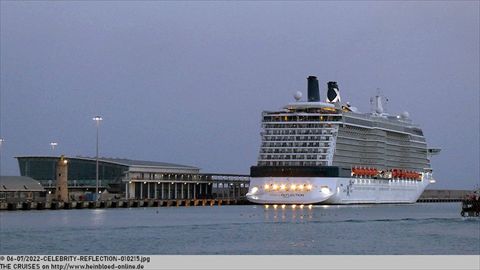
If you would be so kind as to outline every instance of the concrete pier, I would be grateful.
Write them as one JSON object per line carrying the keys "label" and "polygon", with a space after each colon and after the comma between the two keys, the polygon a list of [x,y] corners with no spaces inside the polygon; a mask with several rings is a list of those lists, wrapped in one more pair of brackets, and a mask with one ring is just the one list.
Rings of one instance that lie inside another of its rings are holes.
{"label": "concrete pier", "polygon": [[472,193],[472,191],[468,190],[425,190],[417,201],[417,202],[428,203],[451,202],[461,202],[467,195]]}
{"label": "concrete pier", "polygon": [[[230,199],[226,198],[206,199],[205,198],[199,199],[153,199],[128,199],[97,201],[78,201],[62,202],[58,201],[16,202],[0,202],[0,210],[21,210],[25,211],[32,210],[41,210],[48,209],[52,210],[69,209],[86,209],[109,208],[126,208],[149,207],[182,207],[180,206],[191,207],[222,206],[227,205],[241,205],[252,204],[244,198],[235,198]],[[451,202],[460,202],[472,191],[464,190],[426,190],[422,195],[417,202],[428,203]]]}
{"label": "concrete pier", "polygon": [[246,205],[251,203],[246,200],[231,200],[219,199],[185,200],[159,200],[152,199],[148,200],[129,200],[107,201],[83,201],[61,202],[53,201],[55,202],[28,202],[6,203],[4,202],[0,203],[0,210],[7,210],[11,211],[16,210],[43,210],[48,209],[52,210],[73,209],[90,209],[113,208],[126,208],[149,207],[178,207],[182,206],[187,207],[202,207],[211,206],[234,205]]}

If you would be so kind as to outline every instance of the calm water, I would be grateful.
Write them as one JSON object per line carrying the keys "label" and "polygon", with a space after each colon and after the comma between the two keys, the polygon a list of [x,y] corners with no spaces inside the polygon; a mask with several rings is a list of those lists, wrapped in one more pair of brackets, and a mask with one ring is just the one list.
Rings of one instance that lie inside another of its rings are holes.
{"label": "calm water", "polygon": [[468,254],[480,254],[480,218],[463,218],[459,215],[460,203],[442,203],[436,204],[349,206],[315,206],[311,209],[272,208],[266,209],[262,206],[183,207],[118,209],[0,212],[0,254],[272,254]]}

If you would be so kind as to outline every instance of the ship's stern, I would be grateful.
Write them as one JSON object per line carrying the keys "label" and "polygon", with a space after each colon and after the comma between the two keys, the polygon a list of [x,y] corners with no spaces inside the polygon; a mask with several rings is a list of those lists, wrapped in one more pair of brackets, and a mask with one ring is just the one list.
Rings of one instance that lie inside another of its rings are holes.
{"label": "ship's stern", "polygon": [[335,179],[329,178],[305,177],[253,177],[250,181],[250,185],[248,193],[246,195],[247,199],[251,202],[259,204],[315,204],[324,202],[331,198],[335,193],[337,184]]}

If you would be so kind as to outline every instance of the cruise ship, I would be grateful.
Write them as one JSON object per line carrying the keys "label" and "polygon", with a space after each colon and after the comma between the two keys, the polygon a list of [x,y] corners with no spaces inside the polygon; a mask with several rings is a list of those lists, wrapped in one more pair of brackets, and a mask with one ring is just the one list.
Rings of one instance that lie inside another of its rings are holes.
{"label": "cruise ship", "polygon": [[327,82],[326,101],[321,101],[318,80],[315,76],[309,76],[307,80],[308,88],[308,101],[302,101],[302,93],[298,92],[294,94],[295,101],[276,111],[263,111],[262,117],[261,146],[257,165],[250,168],[251,179],[247,197],[250,202],[261,204],[362,204],[397,203],[415,203],[426,187],[435,182],[430,164],[430,157],[439,153],[441,149],[428,147],[421,128],[411,121],[408,111],[395,115],[384,111],[385,98],[380,95],[371,98],[372,112],[363,113],[349,103],[342,103],[337,82]]}

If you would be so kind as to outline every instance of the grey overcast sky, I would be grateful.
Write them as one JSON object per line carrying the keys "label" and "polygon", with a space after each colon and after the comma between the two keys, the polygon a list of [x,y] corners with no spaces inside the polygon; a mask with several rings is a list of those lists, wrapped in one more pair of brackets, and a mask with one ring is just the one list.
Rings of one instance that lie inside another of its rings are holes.
{"label": "grey overcast sky", "polygon": [[[363,111],[370,111],[369,99],[379,88],[390,101],[386,109],[391,113],[409,112],[413,120],[422,126],[430,146],[442,147],[442,153],[432,161],[438,183],[431,188],[471,189],[479,185],[479,1],[463,1],[285,2],[231,2],[41,1],[16,2],[1,1],[0,136],[6,139],[2,147],[2,174],[19,175],[18,166],[13,156],[61,154],[95,156],[95,125],[92,117],[98,114],[105,118],[100,127],[100,156],[170,162],[198,166],[205,172],[238,173],[248,174],[250,166],[256,163],[260,141],[260,118],[262,110],[276,109],[293,100],[292,93],[302,91],[306,96],[306,76],[318,75],[323,100],[327,81],[338,81],[343,101],[349,101]],[[54,153],[48,144],[53,141],[60,143]]]}

